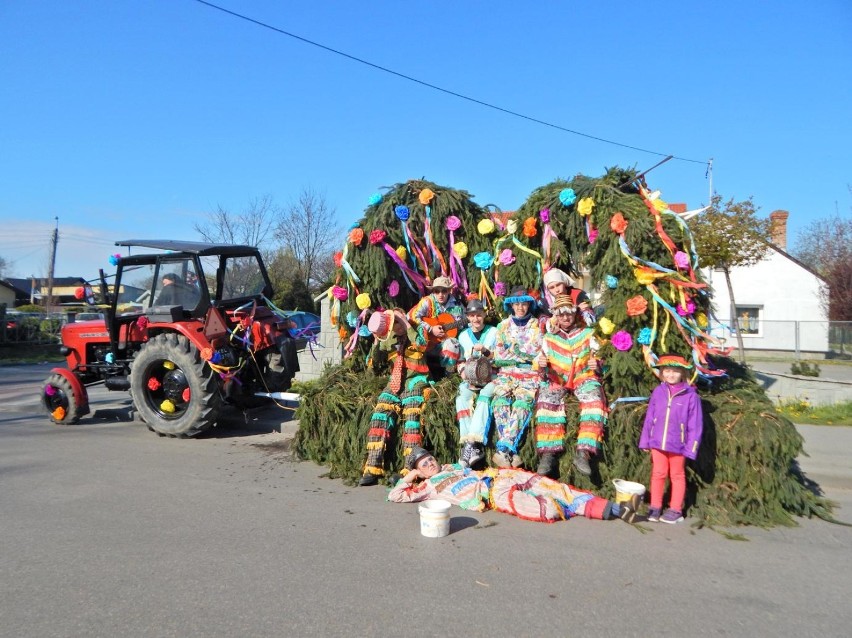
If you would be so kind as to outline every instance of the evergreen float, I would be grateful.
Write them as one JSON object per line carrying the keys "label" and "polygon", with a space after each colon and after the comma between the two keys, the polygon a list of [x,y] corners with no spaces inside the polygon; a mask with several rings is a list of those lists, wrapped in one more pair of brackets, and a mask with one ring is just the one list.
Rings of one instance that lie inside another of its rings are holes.
{"label": "evergreen float", "polygon": [[[387,377],[370,369],[367,358],[373,341],[365,326],[370,313],[379,308],[410,308],[422,296],[424,284],[442,273],[452,277],[467,294],[480,296],[495,321],[502,318],[501,296],[518,283],[540,297],[542,272],[553,265],[577,276],[581,263],[591,272],[583,287],[601,291],[597,329],[605,364],[603,381],[612,406],[602,456],[589,479],[575,472],[569,454],[560,458],[560,479],[612,498],[612,478],[649,482],[651,458],[637,448],[648,395],[658,381],[649,365],[663,352],[678,353],[695,362],[704,413],[704,437],[697,462],[688,465],[687,508],[698,525],[793,525],[795,516],[831,518],[831,503],[808,489],[794,459],[802,452],[802,439],[790,421],[778,412],[748,370],[727,357],[727,350],[705,331],[712,311],[709,292],[698,271],[699,262],[687,224],[631,171],[614,168],[598,179],[579,176],[541,186],[508,220],[498,209],[476,205],[468,193],[422,180],[411,180],[372,196],[363,217],[352,228],[343,250],[336,255],[336,283],[330,291],[331,313],[348,354],[344,364],[328,368],[319,381],[298,385],[301,401],[295,447],[300,456],[330,467],[329,476],[354,485],[362,473],[370,413]],[[459,380],[455,376],[436,382],[423,415],[423,436],[440,462],[455,462],[459,448],[454,401]],[[403,466],[397,430],[385,460],[388,474]],[[569,444],[577,429],[578,405],[570,393],[566,401]],[[526,467],[537,467],[533,438],[529,429],[520,452]]]}

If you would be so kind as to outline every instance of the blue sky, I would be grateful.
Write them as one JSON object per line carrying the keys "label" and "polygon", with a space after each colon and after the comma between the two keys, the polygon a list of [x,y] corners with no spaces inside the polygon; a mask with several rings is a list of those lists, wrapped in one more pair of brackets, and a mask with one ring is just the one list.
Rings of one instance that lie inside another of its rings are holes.
{"label": "blue sky", "polygon": [[[107,268],[117,238],[197,238],[192,225],[218,206],[235,211],[267,193],[283,207],[307,187],[323,193],[344,227],[361,216],[370,195],[381,187],[418,177],[471,192],[479,203],[516,209],[537,186],[578,173],[597,176],[609,165],[649,168],[662,157],[563,132],[452,97],[236,18],[192,0],[44,0],[37,2],[6,0],[0,4],[0,248],[13,276],[46,275],[51,233],[58,215],[60,232],[56,274],[94,277],[99,267]],[[635,147],[699,161],[669,161],[648,176],[665,200],[698,207],[710,197],[705,161],[713,157],[713,186],[723,197],[754,198],[763,216],[778,208],[790,210],[790,240],[808,221],[850,211],[852,174],[852,9],[848,2],[636,2],[378,1],[369,2],[216,0],[220,6],[420,80],[560,126]]]}

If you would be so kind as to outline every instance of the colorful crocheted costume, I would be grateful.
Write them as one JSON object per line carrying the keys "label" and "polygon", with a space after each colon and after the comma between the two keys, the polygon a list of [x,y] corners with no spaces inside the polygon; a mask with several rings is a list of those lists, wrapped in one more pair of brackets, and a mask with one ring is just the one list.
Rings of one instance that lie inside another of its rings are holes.
{"label": "colorful crocheted costume", "polygon": [[[460,431],[460,442],[486,443],[491,419],[491,400],[494,390],[494,385],[493,381],[480,388],[471,387],[467,381],[462,381],[459,386],[456,402],[456,414]],[[475,356],[473,348],[478,345],[491,352],[496,348],[497,330],[494,326],[485,326],[478,338],[469,327],[459,335],[459,342],[461,349],[461,360],[462,364]]]}

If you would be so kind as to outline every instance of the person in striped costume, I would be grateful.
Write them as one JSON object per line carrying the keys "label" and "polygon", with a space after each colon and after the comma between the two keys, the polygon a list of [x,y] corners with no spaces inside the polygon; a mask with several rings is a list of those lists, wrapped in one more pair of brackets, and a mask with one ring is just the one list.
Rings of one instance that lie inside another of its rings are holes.
{"label": "person in striped costume", "polygon": [[458,464],[439,465],[434,456],[425,449],[416,447],[406,459],[407,474],[394,485],[387,497],[389,501],[399,503],[419,502],[431,499],[442,499],[468,510],[480,512],[492,509],[528,520],[542,522],[554,522],[578,516],[601,520],[620,518],[630,523],[635,522],[639,496],[624,504],[619,504],[567,484],[524,470],[512,468],[490,468],[484,471],[475,471]]}
{"label": "person in striped costume", "polygon": [[591,475],[589,457],[599,452],[607,419],[607,409],[596,354],[599,346],[594,337],[594,329],[586,325],[569,295],[558,295],[552,308],[555,332],[544,335],[541,352],[536,361],[546,380],[539,390],[536,406],[535,419],[536,448],[539,458],[537,473],[553,477],[558,473],[557,455],[563,452],[566,429],[564,399],[567,392],[573,392],[580,404],[579,429],[573,465],[584,475]]}
{"label": "person in striped costume", "polygon": [[367,440],[367,456],[362,476],[359,482],[360,487],[375,485],[384,474],[384,453],[394,425],[401,416],[403,421],[402,439],[405,455],[423,442],[420,430],[422,410],[427,390],[430,386],[430,372],[424,356],[428,342],[424,331],[429,327],[424,323],[416,327],[411,325],[402,311],[398,309],[373,312],[367,326],[376,339],[373,355],[374,364],[384,357],[391,363],[391,375],[388,383],[380,394],[371,417]]}

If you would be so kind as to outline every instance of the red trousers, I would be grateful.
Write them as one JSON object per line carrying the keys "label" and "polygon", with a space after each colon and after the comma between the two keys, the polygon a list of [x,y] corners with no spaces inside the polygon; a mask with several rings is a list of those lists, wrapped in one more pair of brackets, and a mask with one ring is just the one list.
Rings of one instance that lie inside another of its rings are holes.
{"label": "red trousers", "polygon": [[667,478],[671,479],[671,492],[669,508],[682,512],[685,497],[686,487],[685,466],[686,458],[682,455],[651,449],[652,466],[650,492],[651,496],[650,503],[650,508],[662,509],[663,499]]}

